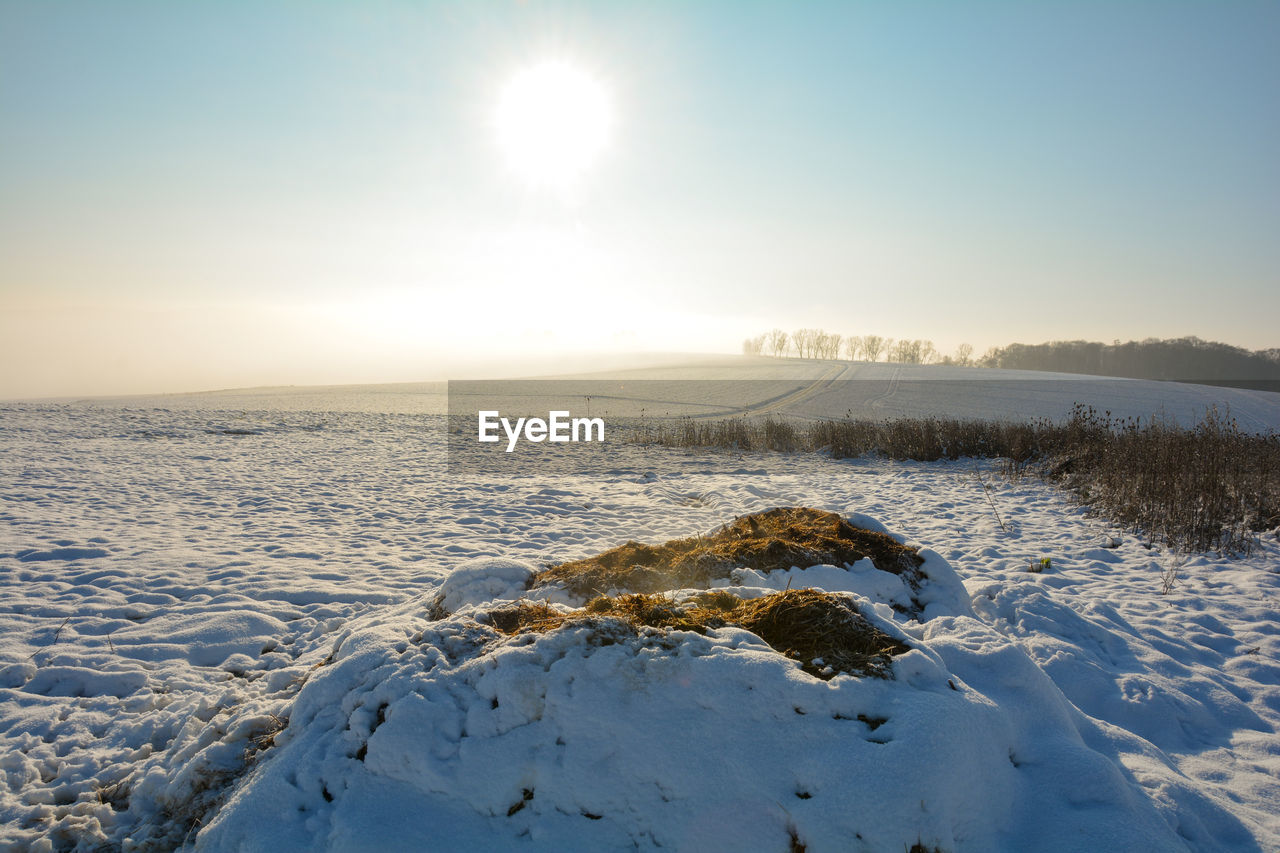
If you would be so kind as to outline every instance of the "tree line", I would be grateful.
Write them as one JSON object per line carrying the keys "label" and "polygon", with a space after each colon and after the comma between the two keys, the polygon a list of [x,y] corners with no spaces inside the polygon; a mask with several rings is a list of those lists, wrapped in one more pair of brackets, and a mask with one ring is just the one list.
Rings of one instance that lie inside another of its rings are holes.
{"label": "tree line", "polygon": [[897,339],[872,334],[845,336],[820,329],[807,328],[788,332],[776,329],[743,341],[743,353],[747,355],[791,356],[803,358],[834,360],[843,356],[849,360],[878,361],[883,356],[885,361],[912,364],[951,364],[965,366],[974,364],[971,344],[961,344],[953,355],[940,353],[932,341],[919,339]]}
{"label": "tree line", "polygon": [[788,333],[778,328],[743,341],[743,354],[834,360],[842,356],[853,361],[884,361],[908,364],[938,364],[1060,372],[1148,379],[1220,382],[1277,390],[1276,383],[1280,381],[1280,348],[1251,351],[1228,344],[1189,337],[1122,342],[1054,341],[1035,345],[1018,343],[992,348],[976,359],[971,344],[960,344],[952,355],[939,352],[931,340],[897,339],[874,335],[843,335],[809,327]]}
{"label": "tree line", "polygon": [[1139,341],[1105,343],[1082,341],[1057,341],[1034,345],[1016,343],[990,350],[981,360],[985,366],[1031,370],[1042,370],[1148,379],[1192,381],[1230,381],[1246,384],[1253,379],[1261,388],[1280,379],[1280,348],[1251,351],[1225,343],[1208,341],[1193,336],[1174,339],[1149,338]]}

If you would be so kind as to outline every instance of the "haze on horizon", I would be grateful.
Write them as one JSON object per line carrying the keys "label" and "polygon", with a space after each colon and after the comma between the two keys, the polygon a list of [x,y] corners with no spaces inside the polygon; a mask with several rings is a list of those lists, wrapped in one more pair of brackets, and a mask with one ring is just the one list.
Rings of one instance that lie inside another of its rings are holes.
{"label": "haze on horizon", "polygon": [[940,350],[1053,340],[1198,336],[1255,349],[1275,346],[1280,302],[1280,99],[1280,5],[1272,2],[1176,3],[760,3],[374,2],[356,5],[38,2],[9,0],[0,14],[0,397],[162,392],[238,386],[445,379],[479,365],[607,352],[737,352],[743,338],[775,327],[932,339]]}

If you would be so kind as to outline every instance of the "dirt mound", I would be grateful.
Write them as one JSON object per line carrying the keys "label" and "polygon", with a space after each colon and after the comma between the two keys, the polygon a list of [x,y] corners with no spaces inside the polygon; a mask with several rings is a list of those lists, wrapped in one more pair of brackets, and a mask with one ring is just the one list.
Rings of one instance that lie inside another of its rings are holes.
{"label": "dirt mound", "polygon": [[823,564],[845,566],[869,557],[877,569],[900,575],[914,591],[919,588],[919,567],[923,562],[916,550],[902,545],[888,535],[855,527],[838,514],[805,507],[786,507],[739,517],[710,536],[675,539],[657,546],[632,541],[598,555],[550,567],[534,576],[533,587],[562,582],[571,593],[585,597],[618,589],[647,594],[683,588],[706,588],[712,580],[728,577],[732,569],[742,567],[765,571]]}
{"label": "dirt mound", "polygon": [[682,603],[658,594],[632,594],[597,597],[579,610],[565,613],[538,602],[522,601],[490,611],[486,618],[493,627],[506,634],[543,633],[570,624],[582,624],[611,616],[637,629],[645,627],[700,632],[729,625],[748,629],[782,654],[799,662],[806,673],[827,680],[839,673],[891,678],[891,658],[910,649],[873,625],[847,596],[808,589],[781,591],[753,599],[741,599],[726,590],[707,592]]}

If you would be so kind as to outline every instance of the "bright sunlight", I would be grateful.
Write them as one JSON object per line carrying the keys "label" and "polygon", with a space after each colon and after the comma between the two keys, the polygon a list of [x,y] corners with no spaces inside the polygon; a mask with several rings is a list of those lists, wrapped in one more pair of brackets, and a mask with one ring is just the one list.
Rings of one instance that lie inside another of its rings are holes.
{"label": "bright sunlight", "polygon": [[521,71],[508,82],[501,93],[495,116],[498,143],[510,168],[532,186],[562,191],[572,186],[595,161],[608,140],[612,122],[612,109],[606,90],[597,79],[568,63],[560,61],[547,61]]}

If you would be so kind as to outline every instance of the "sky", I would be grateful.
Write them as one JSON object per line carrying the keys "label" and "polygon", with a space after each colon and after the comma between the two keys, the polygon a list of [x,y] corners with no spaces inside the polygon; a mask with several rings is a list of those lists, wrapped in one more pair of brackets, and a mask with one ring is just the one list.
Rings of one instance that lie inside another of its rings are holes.
{"label": "sky", "polygon": [[[1193,335],[1256,349],[1276,346],[1280,297],[1280,3],[1272,2],[702,2],[104,3],[1,1],[0,29],[0,397],[169,392],[240,386],[457,379],[480,366],[591,352],[738,352],[742,339],[775,327],[931,339],[940,351],[1062,339],[1106,340]],[[497,129],[503,94],[521,73],[550,63],[571,69],[607,103],[599,152],[568,181],[551,187],[517,171]]]}

